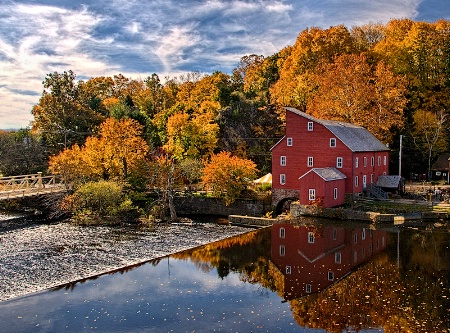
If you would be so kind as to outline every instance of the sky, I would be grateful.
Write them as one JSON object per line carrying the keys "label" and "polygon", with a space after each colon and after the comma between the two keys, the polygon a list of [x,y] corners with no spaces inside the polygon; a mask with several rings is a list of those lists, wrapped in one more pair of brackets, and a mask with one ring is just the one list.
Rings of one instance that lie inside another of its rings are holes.
{"label": "sky", "polygon": [[450,20],[450,0],[182,0],[22,0],[18,1],[0,0],[0,129],[26,128],[33,119],[31,112],[32,107],[38,103],[43,91],[42,83],[48,73],[72,70],[80,79],[121,74],[131,79],[143,79],[155,72],[163,82],[166,76],[173,77],[195,71],[205,74],[220,71],[230,74],[243,56],[253,54],[269,56],[294,43],[298,34],[303,30],[313,26],[323,28],[343,24],[348,27],[370,23],[386,23],[393,18],[408,18],[420,21],[434,22],[439,19]]}

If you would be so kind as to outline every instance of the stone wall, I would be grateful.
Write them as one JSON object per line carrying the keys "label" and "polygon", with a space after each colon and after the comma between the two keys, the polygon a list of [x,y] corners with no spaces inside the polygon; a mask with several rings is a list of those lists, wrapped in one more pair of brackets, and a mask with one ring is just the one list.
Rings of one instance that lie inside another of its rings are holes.
{"label": "stone wall", "polygon": [[286,198],[296,198],[297,201],[298,199],[300,194],[300,190],[278,189],[272,189],[272,205],[275,206],[281,201]]}
{"label": "stone wall", "polygon": [[173,198],[178,215],[216,215],[220,216],[239,215],[246,215],[259,217],[265,215],[267,211],[271,211],[271,206],[260,200],[237,200],[229,206],[224,205],[224,200],[213,198],[194,196],[181,196]]}

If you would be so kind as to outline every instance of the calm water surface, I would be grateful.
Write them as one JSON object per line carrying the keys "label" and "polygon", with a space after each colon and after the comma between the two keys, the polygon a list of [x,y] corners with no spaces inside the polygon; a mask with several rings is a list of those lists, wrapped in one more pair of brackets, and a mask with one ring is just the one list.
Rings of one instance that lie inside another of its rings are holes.
{"label": "calm water surface", "polygon": [[293,226],[282,224],[211,244],[113,273],[21,298],[0,303],[0,332],[76,332],[87,331],[110,332],[337,332],[348,331],[371,332],[450,332],[450,240],[448,230],[432,228],[377,230],[360,227],[338,227],[310,222]]}

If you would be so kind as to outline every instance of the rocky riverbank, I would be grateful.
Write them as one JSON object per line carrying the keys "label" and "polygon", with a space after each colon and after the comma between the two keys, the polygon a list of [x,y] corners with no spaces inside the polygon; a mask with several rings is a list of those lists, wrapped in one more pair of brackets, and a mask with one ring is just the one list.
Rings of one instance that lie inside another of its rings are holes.
{"label": "rocky riverbank", "polygon": [[[71,282],[95,276],[104,273],[136,264],[229,237],[247,232],[248,228],[210,223],[204,223],[157,225],[152,229],[138,229],[134,227],[79,226],[65,222],[50,224],[31,225],[19,220],[8,219],[4,216],[0,216],[0,302]],[[18,227],[13,228],[15,222]]]}

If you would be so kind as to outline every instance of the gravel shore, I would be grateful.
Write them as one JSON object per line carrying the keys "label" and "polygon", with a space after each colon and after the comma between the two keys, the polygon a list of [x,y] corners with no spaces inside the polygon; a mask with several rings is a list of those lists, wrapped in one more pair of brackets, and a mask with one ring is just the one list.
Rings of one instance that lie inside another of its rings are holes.
{"label": "gravel shore", "polygon": [[236,235],[248,232],[248,228],[210,223],[204,223],[156,225],[154,230],[139,230],[131,227],[79,226],[65,222],[53,224],[29,225],[21,225],[17,228],[10,227],[13,222],[9,222],[0,216],[1,221],[0,228],[0,302],[75,281],[129,266]]}

